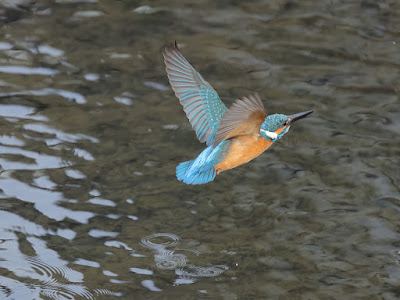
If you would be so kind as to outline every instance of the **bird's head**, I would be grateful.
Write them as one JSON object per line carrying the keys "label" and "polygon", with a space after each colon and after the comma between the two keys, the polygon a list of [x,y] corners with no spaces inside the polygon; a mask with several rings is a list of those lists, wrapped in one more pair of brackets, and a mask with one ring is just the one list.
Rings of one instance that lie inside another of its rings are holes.
{"label": "bird's head", "polygon": [[270,140],[274,142],[282,137],[286,133],[287,133],[292,123],[307,116],[313,112],[312,110],[303,112],[288,116],[283,114],[275,114],[267,116],[265,120],[262,124],[260,128],[260,135],[264,137],[265,139]]}

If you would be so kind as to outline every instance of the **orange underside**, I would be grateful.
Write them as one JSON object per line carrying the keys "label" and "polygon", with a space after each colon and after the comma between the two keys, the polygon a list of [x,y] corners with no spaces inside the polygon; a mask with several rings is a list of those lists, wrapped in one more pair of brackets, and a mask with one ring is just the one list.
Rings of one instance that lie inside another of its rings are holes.
{"label": "orange underside", "polygon": [[[273,142],[257,135],[246,135],[244,136],[240,136],[233,138],[229,151],[223,160],[218,164],[215,167],[217,174],[224,171],[231,169],[248,162],[261,154],[271,146]],[[280,128],[279,130],[275,131],[278,135],[282,132],[284,128]]]}

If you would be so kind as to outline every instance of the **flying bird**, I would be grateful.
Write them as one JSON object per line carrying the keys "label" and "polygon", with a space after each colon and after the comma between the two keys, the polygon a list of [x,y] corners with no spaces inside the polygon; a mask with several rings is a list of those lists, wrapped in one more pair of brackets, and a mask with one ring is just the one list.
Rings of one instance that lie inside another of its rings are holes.
{"label": "flying bird", "polygon": [[267,115],[260,97],[257,93],[236,100],[229,109],[224,105],[217,93],[212,87],[191,65],[181,53],[176,42],[165,47],[163,53],[167,74],[171,85],[185,112],[188,119],[196,133],[198,140],[202,143],[206,143],[207,147],[193,160],[180,163],[176,169],[177,179],[187,184],[204,184],[214,180],[216,176],[222,172],[246,163],[260,155],[274,143],[285,135],[294,122],[307,116],[313,112],[312,110],[298,113],[292,115],[276,114]]}

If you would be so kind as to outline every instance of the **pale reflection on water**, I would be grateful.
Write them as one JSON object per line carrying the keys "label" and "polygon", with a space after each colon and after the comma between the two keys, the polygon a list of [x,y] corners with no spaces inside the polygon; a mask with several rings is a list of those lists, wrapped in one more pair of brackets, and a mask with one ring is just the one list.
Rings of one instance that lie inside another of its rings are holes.
{"label": "pale reflection on water", "polygon": [[[30,96],[28,95],[37,96],[46,96],[57,95],[62,97],[70,101],[74,101],[79,104],[83,104],[87,102],[84,96],[78,93],[70,91],[50,88],[43,88],[45,89],[37,90],[29,90],[13,92],[4,93],[0,93],[0,97],[21,96],[25,95]],[[31,72],[27,70],[27,74],[31,74]]]}
{"label": "pale reflection on water", "polygon": [[0,179],[0,187],[2,191],[1,198],[15,198],[22,201],[32,203],[34,204],[34,208],[49,218],[56,220],[62,220],[67,217],[80,223],[88,223],[88,220],[94,216],[95,214],[91,212],[77,211],[65,208],[59,205],[59,202],[66,200],[61,192],[50,191],[39,188],[36,188],[14,179]]}
{"label": "pale reflection on water", "polygon": [[[400,4],[395,1],[256,1],[239,3],[202,0],[191,4],[159,0],[140,5],[133,1],[62,0],[50,1],[0,0],[0,23],[3,29],[0,44],[0,299],[95,299],[99,298],[146,299],[256,299],[284,298],[317,299],[366,298],[398,299],[399,274],[400,148],[399,71]],[[167,81],[161,54],[162,45],[178,40],[183,53],[213,86],[228,105],[235,99],[256,91],[262,96],[268,112],[292,113],[313,108],[315,114],[294,127],[288,135],[255,161],[221,175],[210,185],[193,187],[179,183],[175,177],[175,165],[196,156],[202,149]]]}

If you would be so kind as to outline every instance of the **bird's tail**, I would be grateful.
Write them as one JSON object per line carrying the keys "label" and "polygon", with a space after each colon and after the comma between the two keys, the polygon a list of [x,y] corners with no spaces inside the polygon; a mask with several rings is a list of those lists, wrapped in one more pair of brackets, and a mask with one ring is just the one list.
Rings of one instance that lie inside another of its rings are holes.
{"label": "bird's tail", "polygon": [[208,169],[192,167],[195,160],[190,161],[183,162],[178,165],[176,169],[176,173],[177,179],[187,184],[192,184],[194,185],[207,183],[213,180],[216,176],[216,169],[212,166]]}
{"label": "bird's tail", "polygon": [[198,156],[195,160],[188,161],[180,163],[176,169],[176,175],[178,180],[182,181],[187,184],[191,184],[195,185],[200,184],[204,184],[214,180],[217,174],[215,167],[223,158],[228,150],[230,145],[230,141],[226,140],[221,143],[216,147],[210,146],[203,150]]}

